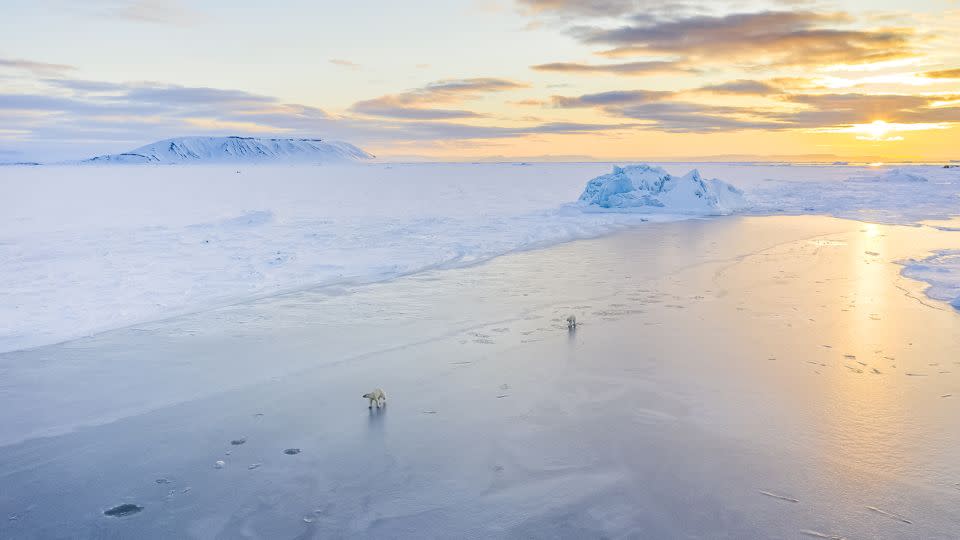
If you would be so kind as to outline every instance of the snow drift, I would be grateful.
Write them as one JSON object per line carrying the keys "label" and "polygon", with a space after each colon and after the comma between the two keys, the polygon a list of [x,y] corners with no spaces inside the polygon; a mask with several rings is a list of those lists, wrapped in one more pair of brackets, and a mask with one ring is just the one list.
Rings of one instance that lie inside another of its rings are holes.
{"label": "snow drift", "polygon": [[850,181],[871,182],[900,183],[910,183],[927,182],[929,181],[927,177],[909,169],[901,168],[893,168],[875,176],[854,177]]}
{"label": "snow drift", "polygon": [[82,164],[174,164],[197,163],[229,163],[233,162],[252,163],[262,162],[281,163],[343,163],[372,159],[372,155],[349,143],[338,141],[325,141],[321,139],[295,139],[261,138],[230,136],[226,137],[182,137],[159,141],[127,152],[94,157],[80,162]]}
{"label": "snow drift", "polygon": [[579,199],[580,203],[611,209],[639,209],[650,212],[709,214],[726,214],[744,208],[746,204],[742,192],[733,186],[717,179],[704,180],[696,168],[681,177],[672,176],[660,167],[641,164],[624,167],[614,166],[612,172],[590,180]]}

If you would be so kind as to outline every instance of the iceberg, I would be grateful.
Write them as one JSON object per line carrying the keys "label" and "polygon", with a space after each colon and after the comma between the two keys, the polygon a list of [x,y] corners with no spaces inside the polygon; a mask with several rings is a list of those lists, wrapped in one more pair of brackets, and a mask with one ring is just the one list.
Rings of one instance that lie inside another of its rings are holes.
{"label": "iceberg", "polygon": [[717,179],[703,179],[696,168],[681,177],[672,176],[662,168],[643,164],[623,167],[614,166],[613,172],[591,179],[578,200],[583,205],[609,209],[629,209],[653,212],[713,215],[731,213],[746,207],[743,192],[730,184]]}

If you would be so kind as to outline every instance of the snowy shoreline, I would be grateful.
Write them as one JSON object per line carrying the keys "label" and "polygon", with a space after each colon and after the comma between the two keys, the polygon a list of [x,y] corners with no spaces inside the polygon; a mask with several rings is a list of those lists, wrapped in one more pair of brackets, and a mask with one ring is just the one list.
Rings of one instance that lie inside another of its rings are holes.
{"label": "snowy shoreline", "polygon": [[[406,164],[339,167],[51,167],[7,168],[0,184],[0,276],[6,287],[0,294],[0,352],[42,346],[134,324],[315,287],[382,281],[427,270],[476,264],[504,254],[606,235],[647,222],[695,218],[714,212],[708,208],[675,215],[669,208],[593,208],[575,204],[589,179],[610,171],[607,163],[514,165],[510,164]],[[907,224],[954,215],[960,191],[960,171],[929,166],[894,170],[820,166],[795,167],[721,164],[666,164],[662,167],[679,176],[700,167],[705,177],[717,177],[744,191],[750,215],[817,214],[884,223]],[[643,193],[637,201],[656,200]],[[920,176],[929,181],[900,181]],[[954,270],[945,279],[960,280]]]}

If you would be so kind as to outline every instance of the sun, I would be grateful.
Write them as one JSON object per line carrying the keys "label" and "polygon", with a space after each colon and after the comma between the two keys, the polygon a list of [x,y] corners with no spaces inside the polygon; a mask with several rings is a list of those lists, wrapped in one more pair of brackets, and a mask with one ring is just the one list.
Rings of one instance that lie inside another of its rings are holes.
{"label": "sun", "polygon": [[886,122],[882,120],[876,120],[871,123],[864,126],[864,131],[871,139],[878,140],[882,140],[890,132],[892,127]]}

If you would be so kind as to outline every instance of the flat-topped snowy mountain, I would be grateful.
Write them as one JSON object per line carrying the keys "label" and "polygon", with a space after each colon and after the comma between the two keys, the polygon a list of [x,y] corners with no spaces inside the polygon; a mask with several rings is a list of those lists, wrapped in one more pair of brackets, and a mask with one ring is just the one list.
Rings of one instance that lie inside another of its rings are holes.
{"label": "flat-topped snowy mountain", "polygon": [[180,137],[160,141],[122,153],[98,156],[79,162],[83,164],[179,164],[204,163],[232,163],[236,162],[251,163],[267,162],[274,163],[342,163],[372,159],[372,155],[353,145],[345,142],[316,139],[276,138],[263,138],[229,136],[225,137]]}

